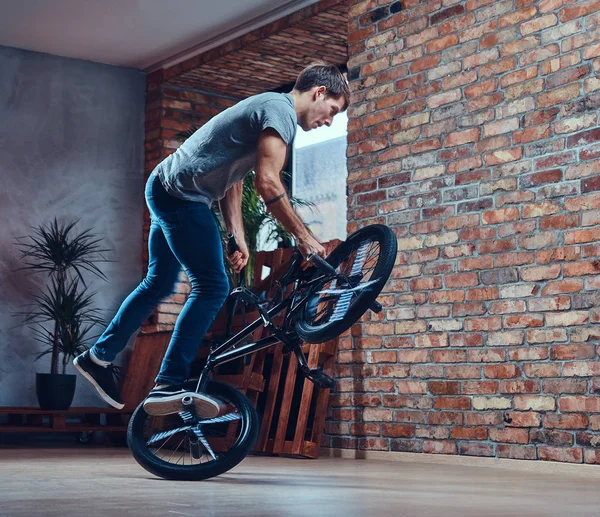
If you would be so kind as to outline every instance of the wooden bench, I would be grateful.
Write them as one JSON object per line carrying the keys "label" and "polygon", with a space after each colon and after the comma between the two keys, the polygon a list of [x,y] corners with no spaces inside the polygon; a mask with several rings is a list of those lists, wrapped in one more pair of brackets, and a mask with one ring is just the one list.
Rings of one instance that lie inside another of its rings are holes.
{"label": "wooden bench", "polygon": [[37,433],[48,432],[71,433],[77,434],[81,442],[85,443],[89,442],[92,434],[97,431],[104,431],[121,443],[125,435],[130,414],[114,408],[80,407],[72,407],[67,410],[46,410],[34,407],[0,407],[0,432],[11,433]]}

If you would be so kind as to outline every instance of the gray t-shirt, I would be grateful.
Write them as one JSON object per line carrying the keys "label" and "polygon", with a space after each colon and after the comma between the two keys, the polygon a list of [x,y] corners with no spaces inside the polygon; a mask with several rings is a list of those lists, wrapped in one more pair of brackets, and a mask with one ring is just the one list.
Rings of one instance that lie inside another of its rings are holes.
{"label": "gray t-shirt", "polygon": [[191,136],[171,155],[164,160],[155,169],[166,191],[176,197],[187,200],[208,203],[221,199],[232,185],[242,180],[255,166],[258,141],[261,132],[267,128],[274,128],[288,145],[292,142],[296,132],[297,120],[292,95],[269,92],[250,97],[225,110],[214,117]]}

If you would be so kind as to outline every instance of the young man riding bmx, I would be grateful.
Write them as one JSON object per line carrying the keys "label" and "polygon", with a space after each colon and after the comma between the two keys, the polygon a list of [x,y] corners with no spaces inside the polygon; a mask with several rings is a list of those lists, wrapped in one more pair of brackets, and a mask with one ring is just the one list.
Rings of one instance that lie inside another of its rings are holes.
{"label": "young man riding bmx", "polygon": [[224,266],[220,234],[210,208],[213,200],[218,200],[227,231],[234,236],[240,250],[227,257],[237,272],[248,262],[248,249],[245,241],[241,208],[243,178],[252,170],[256,170],[256,188],[271,212],[296,239],[297,246],[305,257],[311,253],[324,256],[324,248],[308,231],[288,200],[280,176],[298,124],[305,131],[331,124],[334,116],[348,107],[350,94],[347,82],[336,66],[317,61],[301,71],[291,93],[264,93],[250,97],[218,114],[187,139],[175,152],[160,163],[151,174],[146,184],[145,195],[151,218],[148,241],[149,261],[147,276],[124,301],[109,325],[92,348],[74,359],[74,366],[96,389],[105,401],[119,409],[123,407],[111,363],[164,297],[170,296],[182,266],[191,282],[191,293],[178,318],[154,387],[144,402],[144,410],[151,415],[163,415],[179,411],[184,392],[193,397],[197,415],[208,418],[219,415],[220,402],[202,393],[188,392],[182,387],[202,339],[228,296],[229,285]]}

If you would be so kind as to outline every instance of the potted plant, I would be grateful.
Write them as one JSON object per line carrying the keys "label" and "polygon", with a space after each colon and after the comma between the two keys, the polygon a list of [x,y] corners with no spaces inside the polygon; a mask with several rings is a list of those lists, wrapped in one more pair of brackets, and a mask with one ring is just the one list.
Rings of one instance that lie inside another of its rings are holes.
{"label": "potted plant", "polygon": [[74,228],[78,221],[61,224],[56,219],[49,225],[41,225],[33,229],[33,236],[18,238],[16,245],[21,249],[24,266],[18,270],[30,270],[36,273],[48,273],[48,282],[43,292],[33,296],[33,302],[26,311],[20,313],[24,318],[24,323],[32,328],[36,340],[46,347],[37,355],[36,360],[47,355],[51,356],[50,373],[36,373],[36,390],[40,407],[44,409],[68,409],[74,396],[76,375],[66,374],[66,368],[73,357],[88,349],[87,343],[95,337],[91,332],[96,324],[104,324],[98,309],[91,307],[94,293],[90,293],[83,276],[87,272],[106,281],[104,274],[95,264],[108,261],[101,255],[108,250],[103,248],[89,229],[77,233]]}

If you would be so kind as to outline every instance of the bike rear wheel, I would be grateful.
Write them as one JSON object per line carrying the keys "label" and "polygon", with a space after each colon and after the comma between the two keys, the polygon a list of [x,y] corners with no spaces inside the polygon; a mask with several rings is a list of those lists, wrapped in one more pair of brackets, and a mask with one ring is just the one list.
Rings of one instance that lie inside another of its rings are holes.
{"label": "bike rear wheel", "polygon": [[[333,339],[341,334],[359,320],[362,316],[373,304],[385,285],[393,269],[397,252],[397,239],[392,230],[384,225],[375,224],[362,228],[352,234],[332,251],[326,261],[349,279],[349,285],[339,286],[337,280],[329,280],[318,283],[312,288],[313,294],[309,296],[300,311],[299,318],[295,326],[297,333],[302,340],[309,343],[320,343]],[[323,274],[317,270],[315,278]]]}
{"label": "bike rear wheel", "polygon": [[[127,440],[133,456],[143,468],[162,478],[177,480],[201,480],[217,476],[231,469],[243,460],[255,444],[259,430],[259,418],[253,406],[246,396],[232,386],[211,380],[207,386],[206,393],[223,401],[228,409],[218,417],[210,419],[198,419],[184,412],[163,416],[150,416],[144,410],[141,403],[133,414],[128,427]],[[188,388],[193,391],[196,387],[196,383],[189,383]]]}

